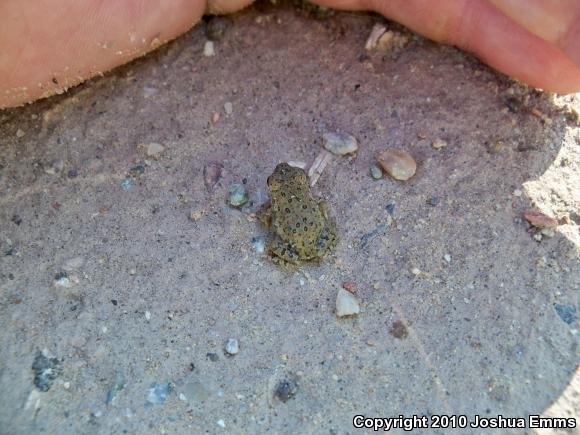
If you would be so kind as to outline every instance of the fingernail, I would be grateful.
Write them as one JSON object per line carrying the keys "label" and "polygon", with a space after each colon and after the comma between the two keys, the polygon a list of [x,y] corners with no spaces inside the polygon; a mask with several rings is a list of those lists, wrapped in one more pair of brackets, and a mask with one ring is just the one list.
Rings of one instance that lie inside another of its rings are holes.
{"label": "fingernail", "polygon": [[574,12],[577,8],[574,1],[550,0],[489,0],[497,9],[530,32],[547,41],[555,43],[559,41],[567,32],[573,23],[575,14]]}

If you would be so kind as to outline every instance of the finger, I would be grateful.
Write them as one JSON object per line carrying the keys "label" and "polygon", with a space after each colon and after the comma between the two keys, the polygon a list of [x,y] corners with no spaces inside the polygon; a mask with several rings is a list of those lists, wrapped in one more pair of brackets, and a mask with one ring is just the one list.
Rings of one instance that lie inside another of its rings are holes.
{"label": "finger", "polygon": [[255,0],[208,0],[207,13],[212,14],[221,14],[232,13],[242,9],[252,3]]}
{"label": "finger", "polygon": [[559,93],[580,92],[580,69],[561,51],[554,45],[527,31],[484,0],[369,0],[371,9],[399,22],[428,37],[437,41],[453,44],[473,53],[494,68],[532,86]]}
{"label": "finger", "polygon": [[84,80],[140,56],[182,33],[201,18],[206,6],[205,0],[128,0],[120,2],[115,0],[93,0],[80,2],[68,0],[45,0],[41,6],[33,2],[23,2],[19,0],[1,0],[0,8],[0,108],[18,105],[59,92]]}
{"label": "finger", "polygon": [[532,33],[547,41],[557,45],[580,67],[580,2],[563,0],[488,0],[499,10]]}

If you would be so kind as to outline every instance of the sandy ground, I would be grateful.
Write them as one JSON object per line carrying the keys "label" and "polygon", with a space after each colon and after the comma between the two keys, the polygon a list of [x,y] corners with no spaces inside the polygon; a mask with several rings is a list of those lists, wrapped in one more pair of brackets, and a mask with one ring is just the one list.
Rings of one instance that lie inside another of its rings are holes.
{"label": "sandy ground", "polygon": [[[578,327],[580,130],[570,110],[580,108],[580,96],[557,97],[522,88],[463,53],[413,36],[406,49],[388,54],[364,51],[365,40],[379,17],[344,13],[318,16],[294,8],[258,6],[226,20],[224,35],[215,42],[215,57],[205,57],[206,23],[151,55],[56,98],[0,114],[0,434],[274,433],[347,434],[369,432],[352,428],[353,415],[382,417],[443,414],[522,417],[535,414],[578,418]],[[266,231],[251,214],[266,200],[265,180],[279,161],[298,160],[310,164],[320,151],[323,132],[344,131],[357,137],[360,147],[356,157],[334,157],[313,190],[330,203],[341,239],[335,252],[319,264],[306,264],[297,269],[281,268],[255,248]],[[368,174],[377,152],[388,147],[404,148],[417,160],[417,173],[410,181],[375,180]],[[334,313],[336,293],[344,281],[354,281],[362,312],[354,318],[338,318]],[[538,209],[559,219],[561,226],[538,242],[520,212]],[[240,210],[227,205],[228,186],[245,181],[252,200]],[[205,187],[203,171],[213,161],[224,166],[216,186]],[[503,433],[507,430],[464,429],[418,429],[414,433]],[[230,337],[239,340],[239,354],[225,355],[223,346]],[[161,143],[165,150],[156,158],[147,157],[145,144]],[[436,138],[449,144],[438,150],[430,146]]]}

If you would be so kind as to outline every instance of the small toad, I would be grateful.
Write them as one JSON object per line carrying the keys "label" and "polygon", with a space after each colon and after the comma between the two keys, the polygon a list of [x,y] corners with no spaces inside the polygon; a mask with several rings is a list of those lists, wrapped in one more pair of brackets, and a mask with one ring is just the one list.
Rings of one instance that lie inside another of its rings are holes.
{"label": "small toad", "polygon": [[267,251],[273,255],[278,262],[297,264],[302,261],[317,259],[322,257],[335,247],[337,240],[335,221],[328,217],[326,204],[315,197],[311,192],[306,173],[302,169],[293,167],[286,163],[279,163],[267,181],[270,200],[259,214],[260,219],[271,228],[267,240]]}

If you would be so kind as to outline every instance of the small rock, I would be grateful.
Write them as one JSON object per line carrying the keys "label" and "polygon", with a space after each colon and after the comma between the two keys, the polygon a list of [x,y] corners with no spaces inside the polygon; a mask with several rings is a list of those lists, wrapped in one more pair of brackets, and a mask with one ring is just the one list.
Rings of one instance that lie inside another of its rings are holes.
{"label": "small rock", "polygon": [[491,142],[488,148],[490,153],[494,154],[498,153],[502,150],[504,146],[504,142],[501,140],[496,140]]}
{"label": "small rock", "polygon": [[203,171],[204,183],[207,190],[209,191],[218,183],[222,176],[223,165],[219,163],[215,162],[210,162],[204,166]]}
{"label": "small rock", "polygon": [[554,230],[550,228],[542,228],[540,232],[540,234],[544,237],[549,238],[553,238],[556,234]]}
{"label": "small rock", "polygon": [[249,198],[245,186],[242,184],[232,184],[229,189],[228,200],[231,205],[235,207],[241,206],[247,202]]}
{"label": "small rock", "polygon": [[342,287],[346,290],[351,293],[355,293],[357,288],[355,283],[351,281],[347,281],[342,283]]}
{"label": "small rock", "polygon": [[542,235],[539,233],[535,234],[534,234],[533,238],[538,242],[541,242],[542,240]]}
{"label": "small rock", "polygon": [[16,133],[16,137],[19,138],[21,138],[25,136],[25,132],[21,129],[18,129]]}
{"label": "small rock", "polygon": [[219,360],[219,356],[215,353],[207,353],[206,356],[211,362],[217,362]]}
{"label": "small rock", "polygon": [[521,197],[522,195],[522,191],[518,189],[516,189],[513,191],[513,195],[517,197]]}
{"label": "small rock", "polygon": [[373,27],[369,36],[365,44],[365,50],[370,51],[376,49],[379,39],[387,30],[385,26],[377,23]]}
{"label": "small rock", "polygon": [[67,381],[63,383],[63,387],[65,390],[69,390],[71,386],[71,383]]}
{"label": "small rock", "polygon": [[73,179],[77,177],[78,175],[78,173],[77,169],[73,169],[75,168],[71,169],[67,172],[67,174],[68,178]]}
{"label": "small rock", "polygon": [[432,144],[432,147],[436,149],[440,149],[446,147],[447,147],[448,143],[442,139],[438,138],[434,140]]}
{"label": "small rock", "polygon": [[107,393],[106,402],[107,405],[114,405],[118,394],[122,390],[123,390],[126,384],[126,379],[122,370],[118,370],[115,376],[115,380],[113,384]]}
{"label": "small rock", "polygon": [[12,216],[11,221],[18,226],[20,226],[22,222],[22,218],[20,216],[15,214],[15,215]]}
{"label": "small rock", "polygon": [[257,236],[252,238],[251,242],[254,249],[259,253],[263,253],[265,252],[266,238],[263,236]]}
{"label": "small rock", "polygon": [[428,204],[434,207],[438,205],[440,201],[438,197],[436,196],[431,196],[427,201]]}
{"label": "small rock", "polygon": [[336,155],[342,155],[351,154],[356,152],[358,148],[358,144],[356,138],[349,134],[341,133],[324,133],[323,136],[323,147],[327,150]]}
{"label": "small rock", "polygon": [[64,161],[60,159],[54,161],[46,168],[45,169],[45,173],[49,174],[50,175],[55,175],[61,173],[64,168]]}
{"label": "small rock", "polygon": [[209,393],[206,387],[202,383],[198,381],[194,381],[186,384],[183,386],[182,393],[185,398],[188,402],[203,402],[209,398]]}
{"label": "small rock", "polygon": [[216,52],[215,54],[214,42],[209,40],[207,40],[204,45],[203,51],[203,55],[206,57],[211,57],[215,56]]}
{"label": "small rock", "polygon": [[196,222],[202,219],[205,213],[204,210],[198,209],[194,209],[190,211],[189,218],[191,221]]}
{"label": "small rock", "polygon": [[558,221],[554,218],[538,211],[526,211],[521,214],[529,223],[536,227],[541,228],[556,228],[558,225]]}
{"label": "small rock", "polygon": [[381,168],[377,165],[372,165],[370,168],[370,173],[373,179],[377,180],[382,178],[383,177],[383,173]]}
{"label": "small rock", "polygon": [[145,315],[144,313],[146,321],[150,321],[151,317],[151,313],[149,311],[145,311]]}
{"label": "small rock", "polygon": [[69,288],[73,286],[74,284],[78,283],[78,279],[75,277],[76,278],[69,277],[67,273],[65,272],[60,272],[55,275],[54,280],[54,285],[57,287]]}
{"label": "small rock", "polygon": [[398,339],[405,339],[408,335],[408,330],[405,324],[401,321],[398,320],[394,322],[393,323],[389,331],[389,334]]}
{"label": "small rock", "polygon": [[448,263],[450,263],[452,259],[451,255],[447,254],[444,255],[444,260]]}
{"label": "small rock", "polygon": [[298,391],[299,385],[296,377],[292,377],[280,381],[277,386],[275,390],[274,396],[281,401],[285,403],[296,395]]}
{"label": "small rock", "polygon": [[404,181],[409,179],[416,173],[416,162],[410,154],[403,150],[397,149],[387,149],[378,154],[377,159],[384,170],[392,177],[398,180]]}
{"label": "small rock", "polygon": [[383,53],[389,53],[396,50],[400,50],[406,46],[409,41],[409,37],[399,32],[388,30],[381,35],[378,39],[376,45],[376,50],[377,50]]}
{"label": "small rock", "polygon": [[159,157],[161,153],[165,150],[164,146],[158,143],[151,143],[147,145],[146,153],[148,157],[157,158]]}
{"label": "small rock", "polygon": [[215,124],[218,122],[219,122],[220,116],[221,115],[217,112],[214,112],[212,116],[212,123]]}
{"label": "small rock", "polygon": [[558,304],[554,304],[554,308],[556,312],[563,321],[568,324],[573,324],[576,320],[576,309],[574,306],[570,305]]}
{"label": "small rock", "polygon": [[224,104],[224,109],[226,113],[228,116],[232,114],[233,112],[233,104],[229,101]]}
{"label": "small rock", "polygon": [[130,178],[125,178],[121,183],[121,185],[122,189],[127,190],[134,186],[134,181]]}
{"label": "small rock", "polygon": [[147,402],[151,404],[163,404],[167,397],[170,392],[171,388],[169,383],[153,383],[148,390]]}
{"label": "small rock", "polygon": [[297,161],[293,160],[287,162],[290,166],[299,168],[305,170],[307,169],[307,163],[306,163],[302,161]]}
{"label": "small rock", "polygon": [[224,349],[226,353],[233,356],[239,353],[239,344],[237,339],[231,338],[226,342]]}
{"label": "small rock", "polygon": [[359,314],[360,310],[359,304],[355,296],[354,296],[349,292],[344,289],[339,289],[337,294],[336,303],[336,315],[339,317],[349,316]]}
{"label": "small rock", "polygon": [[221,419],[217,421],[216,424],[222,428],[225,428],[226,427],[225,423],[223,419]]}
{"label": "small rock", "polygon": [[389,215],[393,216],[395,211],[396,205],[394,202],[389,202],[385,207],[386,211],[390,214]]}
{"label": "small rock", "polygon": [[128,173],[128,177],[135,178],[137,178],[141,176],[145,171],[145,166],[141,164],[140,164],[131,168]]}
{"label": "small rock", "polygon": [[208,22],[206,26],[206,35],[208,39],[214,41],[218,41],[222,39],[225,33],[228,26],[228,22],[227,18],[217,16],[211,18]]}
{"label": "small rock", "polygon": [[61,373],[58,359],[47,357],[42,351],[38,351],[31,367],[34,373],[34,384],[37,389],[43,392],[48,391],[52,386],[53,382]]}

